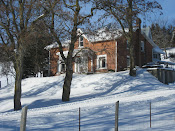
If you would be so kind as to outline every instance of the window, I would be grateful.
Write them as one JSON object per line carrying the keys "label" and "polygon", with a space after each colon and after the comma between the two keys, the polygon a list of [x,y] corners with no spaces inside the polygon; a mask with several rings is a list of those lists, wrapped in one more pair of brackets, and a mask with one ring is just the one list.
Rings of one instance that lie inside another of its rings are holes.
{"label": "window", "polygon": [[80,36],[79,39],[79,47],[83,47],[84,46],[83,43],[83,36]]}
{"label": "window", "polygon": [[144,41],[141,41],[140,45],[141,49],[141,52],[144,52]]}
{"label": "window", "polygon": [[127,49],[129,49],[129,43],[127,39]]}
{"label": "window", "polygon": [[59,60],[58,63],[58,70],[56,71],[63,73],[66,71],[66,64],[62,61]]}
{"label": "window", "polygon": [[107,68],[107,56],[105,55],[101,55],[97,56],[97,68],[99,69],[103,69]]}
{"label": "window", "polygon": [[157,54],[153,54],[153,58],[157,59],[158,58]]}
{"label": "window", "polygon": [[101,57],[100,59],[99,57],[99,62],[100,68],[105,68],[106,66],[106,62],[105,57]]}
{"label": "window", "polygon": [[61,72],[64,72],[66,70],[66,66],[63,62],[61,65]]}
{"label": "window", "polygon": [[130,58],[131,57],[127,56],[127,67],[130,67]]}

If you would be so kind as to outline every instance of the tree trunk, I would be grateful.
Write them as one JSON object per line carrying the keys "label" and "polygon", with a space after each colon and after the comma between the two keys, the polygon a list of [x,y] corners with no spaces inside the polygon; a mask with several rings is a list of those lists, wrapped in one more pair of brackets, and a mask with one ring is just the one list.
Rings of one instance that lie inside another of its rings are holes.
{"label": "tree trunk", "polygon": [[77,30],[79,15],[80,8],[79,4],[79,0],[76,0],[76,8],[73,21],[74,25],[71,33],[71,42],[69,46],[69,50],[68,55],[66,59],[67,60],[64,60],[66,64],[66,75],[64,81],[63,90],[62,97],[62,101],[69,101],[70,99],[70,89],[72,80],[73,70],[72,68],[73,64],[72,66],[73,61],[73,57],[74,45],[78,37],[77,36]]}
{"label": "tree trunk", "polygon": [[8,75],[6,76],[7,84],[8,85],[9,84],[8,79]]}
{"label": "tree trunk", "polygon": [[19,72],[21,71],[17,72],[19,71],[16,72],[15,85],[14,99],[14,110],[20,110],[21,108],[21,81],[19,77],[20,73]]}
{"label": "tree trunk", "polygon": [[22,48],[20,48],[16,54],[15,62],[14,66],[15,65],[16,76],[15,79],[15,84],[14,99],[14,110],[20,110],[21,108],[21,84],[23,72],[22,70],[23,68],[23,57]]}
{"label": "tree trunk", "polygon": [[69,60],[73,58],[71,58],[70,57],[66,65],[66,75],[64,81],[63,90],[62,97],[62,101],[69,101],[70,99],[70,90],[72,79],[73,73],[72,66],[72,62],[71,61],[73,60]]}
{"label": "tree trunk", "polygon": [[129,75],[132,76],[136,76],[135,65],[135,61],[134,48],[134,44],[132,40],[131,39],[130,48],[130,71]]}
{"label": "tree trunk", "polygon": [[130,0],[129,2],[128,0],[128,5],[129,5],[127,14],[127,18],[129,29],[129,39],[128,37],[130,45],[130,51],[129,49],[130,55],[130,71],[129,75],[132,76],[136,76],[135,65],[135,56],[134,52],[135,46],[133,42],[133,8],[132,10],[133,3],[132,5],[133,1],[134,0]]}

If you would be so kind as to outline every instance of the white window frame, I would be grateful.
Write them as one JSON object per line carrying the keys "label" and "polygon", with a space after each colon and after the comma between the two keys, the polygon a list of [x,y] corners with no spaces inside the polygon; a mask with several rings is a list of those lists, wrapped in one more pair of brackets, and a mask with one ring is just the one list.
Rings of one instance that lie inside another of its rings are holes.
{"label": "white window frame", "polygon": [[127,49],[129,49],[129,45],[130,47],[128,40],[126,42]]}
{"label": "white window frame", "polygon": [[[97,58],[97,70],[102,69],[107,69],[107,55],[106,54],[104,55],[98,55]],[[100,58],[104,57],[105,59],[105,67],[102,67],[102,62],[100,65],[100,60],[99,62]]]}
{"label": "white window frame", "polygon": [[[84,47],[84,38],[85,37],[81,36],[79,38],[79,47],[81,47],[79,48]],[[83,43],[83,45],[80,44],[82,41]],[[80,39],[83,38],[82,40]]]}
{"label": "white window frame", "polygon": [[80,71],[80,64],[75,62],[75,73],[79,73]]}
{"label": "white window frame", "polygon": [[145,48],[145,46],[144,41],[141,41],[140,44],[141,50],[140,48],[141,52],[144,52]]}
{"label": "white window frame", "polygon": [[[59,73],[60,72],[65,72],[66,70],[66,64],[62,62],[59,60],[58,60],[57,64],[58,62],[58,68],[57,72]],[[64,64],[64,67],[65,65],[64,70],[62,69]]]}
{"label": "white window frame", "polygon": [[130,67],[130,56],[127,56],[127,67]]}

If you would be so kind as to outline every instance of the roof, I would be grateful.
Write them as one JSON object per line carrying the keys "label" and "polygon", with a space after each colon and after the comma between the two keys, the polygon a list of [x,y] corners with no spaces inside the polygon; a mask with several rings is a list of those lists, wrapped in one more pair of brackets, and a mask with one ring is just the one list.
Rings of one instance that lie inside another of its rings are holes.
{"label": "roof", "polygon": [[[122,34],[123,30],[121,29],[109,29],[106,25],[105,27],[95,31],[92,33],[87,33],[83,31],[79,28],[77,31],[79,36],[80,35],[83,36],[85,38],[90,42],[96,42],[112,40],[116,39],[122,36]],[[164,53],[153,41],[152,38],[151,31],[150,27],[146,27],[141,29],[141,33],[153,47],[153,52],[161,54],[165,54]],[[52,44],[47,46],[46,48],[45,46],[45,49],[50,50],[52,48],[54,48],[59,47],[57,42],[56,42]],[[70,41],[71,40],[67,40],[63,42],[63,46],[65,46],[65,47],[69,45]],[[127,28],[125,28],[125,31],[127,32],[130,30]],[[139,28],[135,28],[133,30],[135,31]]]}
{"label": "roof", "polygon": [[[87,34],[85,34],[86,37],[85,38],[90,42],[97,42],[111,40],[116,39],[121,36],[122,36],[122,31],[120,30],[108,30],[108,28],[104,27],[104,28],[97,30],[90,34],[85,33]],[[79,30],[81,30],[80,28]]]}
{"label": "roof", "polygon": [[152,38],[151,31],[150,27],[145,27],[147,28],[142,28],[141,31],[141,33],[153,47],[153,52],[161,54],[164,54],[163,50],[162,50],[153,42]]}
{"label": "roof", "polygon": [[[55,48],[59,47],[58,43],[56,42],[52,43],[52,44],[45,47],[44,49],[49,50],[53,48]],[[68,47],[68,46],[70,42],[70,40],[65,40],[67,41],[62,42],[62,46],[64,47]]]}
{"label": "roof", "polygon": [[[89,48],[84,48],[80,49],[74,49],[73,54],[73,56],[77,55],[78,56],[82,55],[83,53],[87,53],[88,52],[90,54],[94,54],[94,52]],[[63,51],[64,56],[67,57],[68,53],[68,51]],[[60,55],[60,52],[57,52],[56,55]]]}
{"label": "roof", "polygon": [[49,50],[53,48],[59,47],[57,42],[56,42],[52,43],[52,44],[45,47],[44,49]]}

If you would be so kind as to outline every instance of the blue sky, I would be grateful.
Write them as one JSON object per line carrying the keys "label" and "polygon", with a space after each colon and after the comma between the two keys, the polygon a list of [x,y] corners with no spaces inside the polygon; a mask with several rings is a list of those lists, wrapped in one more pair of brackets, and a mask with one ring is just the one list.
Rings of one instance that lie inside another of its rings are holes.
{"label": "blue sky", "polygon": [[173,20],[175,21],[175,0],[157,0],[161,5],[163,9],[163,11],[162,9],[163,14],[161,17],[158,12],[156,12],[149,16],[150,18],[151,16],[151,20],[147,15],[147,20],[146,24],[149,25],[156,20],[158,21],[160,19],[165,19],[163,20],[168,21],[168,24],[173,24],[175,27],[175,22],[173,22]]}
{"label": "blue sky", "polygon": [[175,0],[160,0],[160,4],[162,5],[163,9],[164,16],[168,17],[168,19],[175,19]]}
{"label": "blue sky", "polygon": [[[157,0],[157,3],[158,1],[161,5],[163,9],[163,11],[162,9],[163,15],[160,16],[159,13],[160,15],[160,11],[158,10],[156,10],[152,13],[150,14],[149,12],[146,16],[146,25],[149,26],[152,24],[150,23],[159,22],[161,21],[159,20],[163,21],[161,20],[167,21],[167,24],[173,24],[175,27],[175,0]],[[99,15],[94,15],[96,16],[92,18],[96,20],[99,16],[100,15],[104,14],[100,12],[96,13]],[[111,19],[110,18],[105,22],[110,23],[111,21]],[[142,26],[143,24],[143,16],[144,15],[140,16],[142,20]],[[87,8],[89,7],[85,8],[86,12],[89,8]],[[174,19],[174,23],[173,21]]]}

